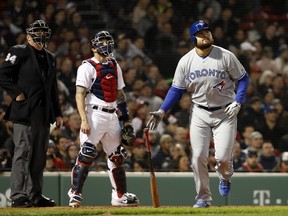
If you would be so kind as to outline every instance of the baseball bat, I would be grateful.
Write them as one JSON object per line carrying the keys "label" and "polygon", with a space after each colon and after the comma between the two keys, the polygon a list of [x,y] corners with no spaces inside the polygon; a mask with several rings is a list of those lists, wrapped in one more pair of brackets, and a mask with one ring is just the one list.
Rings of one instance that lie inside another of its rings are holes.
{"label": "baseball bat", "polygon": [[149,166],[150,174],[150,185],[152,200],[153,206],[154,208],[158,208],[160,206],[160,202],[159,197],[158,190],[156,182],[156,179],[154,171],[153,166],[151,155],[150,145],[148,132],[148,128],[144,128],[144,133],[146,141],[146,145],[148,157]]}

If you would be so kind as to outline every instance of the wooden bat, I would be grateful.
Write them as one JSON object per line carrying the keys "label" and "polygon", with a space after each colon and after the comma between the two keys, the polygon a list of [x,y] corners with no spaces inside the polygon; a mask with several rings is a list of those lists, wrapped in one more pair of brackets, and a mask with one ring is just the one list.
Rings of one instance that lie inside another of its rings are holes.
{"label": "wooden bat", "polygon": [[158,193],[158,189],[157,187],[155,174],[153,169],[153,165],[151,155],[150,145],[148,132],[148,128],[144,128],[144,133],[146,141],[146,145],[147,149],[148,158],[150,173],[150,185],[152,200],[153,206],[154,208],[158,208],[160,206],[160,202]]}

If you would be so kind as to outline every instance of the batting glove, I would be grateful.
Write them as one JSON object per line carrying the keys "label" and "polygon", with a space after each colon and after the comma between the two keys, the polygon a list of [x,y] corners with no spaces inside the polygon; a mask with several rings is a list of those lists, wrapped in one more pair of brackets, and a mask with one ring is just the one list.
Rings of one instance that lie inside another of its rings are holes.
{"label": "batting glove", "polygon": [[151,116],[147,123],[146,127],[149,128],[150,131],[153,131],[157,129],[158,125],[162,120],[165,114],[166,113],[162,110],[158,110],[158,111],[151,112],[149,113]]}
{"label": "batting glove", "polygon": [[232,103],[228,106],[227,107],[225,110],[226,114],[229,116],[229,119],[234,118],[236,115],[237,117],[238,112],[240,111],[241,105],[239,102],[234,101],[233,103]]}

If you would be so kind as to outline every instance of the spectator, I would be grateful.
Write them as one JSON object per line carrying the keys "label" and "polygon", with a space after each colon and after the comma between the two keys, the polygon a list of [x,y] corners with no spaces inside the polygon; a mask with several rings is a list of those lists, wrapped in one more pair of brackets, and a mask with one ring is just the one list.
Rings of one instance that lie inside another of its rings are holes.
{"label": "spectator", "polygon": [[248,148],[246,147],[250,146],[250,137],[251,133],[255,131],[254,127],[251,125],[246,125],[242,128],[244,129],[239,132],[241,132],[240,136],[240,140],[239,143],[242,150]]}
{"label": "spectator", "polygon": [[180,160],[183,156],[187,156],[182,145],[178,143],[174,144],[171,149],[172,161],[173,159],[172,163],[173,171],[176,171],[180,170]]}
{"label": "spectator", "polygon": [[[274,99],[274,94],[272,90],[273,89],[268,89],[268,90],[264,92],[263,96],[262,105],[262,109],[264,110],[264,114],[266,110],[270,108],[268,107],[271,107],[273,99]],[[265,115],[264,116],[265,118]]]}
{"label": "spectator", "polygon": [[169,85],[168,81],[167,81],[163,79],[162,79],[160,80],[159,80],[154,88],[153,93],[163,99],[164,99],[169,89]]}
{"label": "spectator", "polygon": [[8,151],[4,148],[0,148],[0,173],[3,172],[7,171],[11,171],[12,165],[12,158]]}
{"label": "spectator", "polygon": [[260,155],[260,159],[259,161],[261,165],[262,165],[265,172],[270,172],[274,169],[277,164],[277,159],[274,152],[274,148],[271,141],[265,140],[262,145],[261,153]]}
{"label": "spectator", "polygon": [[288,72],[288,45],[286,44],[284,44],[280,46],[279,51],[280,49],[280,54],[279,56],[275,58],[276,65],[277,67],[278,73],[282,74],[286,72]]}
{"label": "spectator", "polygon": [[219,19],[221,14],[222,8],[221,4],[216,0],[202,0],[198,2],[197,5],[198,10],[199,14],[202,14],[205,8],[208,6],[212,7],[214,10],[214,15],[213,19],[216,20],[218,20]]}
{"label": "spectator", "polygon": [[57,168],[54,164],[54,160],[53,155],[46,155],[46,164],[44,170],[44,172],[48,172],[57,171]]}
{"label": "spectator", "polygon": [[139,99],[141,100],[149,103],[149,111],[156,110],[158,110],[159,109],[161,104],[162,104],[163,100],[162,98],[153,94],[152,88],[149,84],[148,82],[144,82],[140,90],[139,95]]}
{"label": "spectator", "polygon": [[166,134],[163,134],[160,139],[159,146],[160,144],[160,148],[158,151],[152,159],[153,163],[153,167],[154,167],[156,171],[161,171],[163,172],[172,171],[172,161],[173,157],[171,153],[171,149],[173,144],[173,139],[170,135]]}
{"label": "spectator", "polygon": [[234,170],[236,170],[240,168],[245,161],[246,159],[246,155],[242,150],[240,146],[240,143],[237,141],[236,140],[234,145],[233,152],[233,164]]}
{"label": "spectator", "polygon": [[78,112],[73,112],[68,116],[68,120],[69,121],[65,122],[65,126],[61,133],[64,136],[73,141],[75,140],[78,135],[78,134],[80,130],[81,120],[80,116]]}
{"label": "spectator", "polygon": [[143,137],[143,130],[145,127],[147,120],[147,119],[149,116],[149,104],[148,102],[140,101],[138,105],[137,106],[137,113],[135,117],[133,118],[131,122],[133,126],[136,137]]}
{"label": "spectator", "polygon": [[142,161],[134,161],[132,169],[134,172],[147,172],[149,170],[147,166],[147,164],[146,164]]}
{"label": "spectator", "polygon": [[130,67],[125,71],[123,71],[123,76],[125,83],[125,92],[132,92],[133,90],[133,85],[137,77],[137,70],[135,68],[131,67]]}
{"label": "spectator", "polygon": [[76,161],[78,155],[79,149],[79,147],[75,144],[73,143],[69,145],[66,148],[66,157],[64,161],[66,166],[68,170],[71,170],[73,167]]}
{"label": "spectator", "polygon": [[259,155],[262,147],[263,141],[263,136],[259,131],[255,131],[251,133],[249,139],[250,139],[250,143],[248,147],[244,150],[243,151],[246,155],[247,156],[249,152],[250,151],[254,151],[258,152]]}
{"label": "spectator", "polygon": [[[175,38],[174,38],[172,33],[170,32],[169,34],[163,33],[159,35],[158,39],[159,45],[158,49],[155,50],[155,53],[153,57],[152,56],[153,61],[159,68],[161,76],[166,79],[172,79],[173,77],[174,71],[176,68],[177,64],[181,57],[179,53],[177,52],[176,47],[176,43]],[[171,28],[170,24],[166,23],[163,28],[164,29],[166,28],[165,25],[169,28]],[[169,53],[169,55],[166,54]]]}
{"label": "spectator", "polygon": [[[259,40],[259,42],[263,45],[271,48],[271,51],[268,51],[273,55],[271,56],[272,58],[275,50],[276,52],[278,45],[278,43],[276,39],[276,24],[274,23],[269,23],[265,28],[264,32],[261,36]],[[272,71],[274,72],[273,69]]]}
{"label": "spectator", "polygon": [[251,59],[255,52],[256,52],[257,48],[254,46],[248,41],[245,41],[239,44],[239,52],[238,56],[239,60],[247,70],[248,73],[251,74],[251,67],[250,63]]}
{"label": "spectator", "polygon": [[46,155],[54,155],[56,153],[57,149],[55,144],[53,140],[49,139],[49,141],[47,149]]}
{"label": "spectator", "polygon": [[280,157],[280,159],[277,165],[272,171],[275,172],[287,173],[288,171],[288,152],[283,152]]}
{"label": "spectator", "polygon": [[284,107],[282,101],[279,99],[275,99],[272,101],[272,105],[274,109],[277,114],[277,120],[279,127],[280,127],[285,130],[285,134],[288,133],[287,123],[288,121],[288,111],[284,110]]}
{"label": "spectator", "polygon": [[94,159],[92,164],[89,169],[91,171],[106,171],[108,169],[107,162],[107,155],[104,150],[103,147],[103,145],[100,141],[96,146],[96,157]]}
{"label": "spectator", "polygon": [[136,29],[140,20],[140,19],[146,15],[147,7],[149,6],[150,2],[150,0],[138,0],[134,8],[133,7],[132,20],[132,24],[133,28],[135,28]]}
{"label": "spectator", "polygon": [[264,116],[264,114],[261,106],[262,104],[260,97],[256,96],[251,99],[250,104],[247,105],[238,117],[238,127],[241,131],[245,125],[252,125],[255,129],[256,131],[259,127],[259,126],[263,125],[265,121]]}
{"label": "spectator", "polygon": [[157,16],[157,12],[155,7],[153,4],[149,4],[146,9],[146,15],[145,15],[141,18],[140,19],[138,24],[136,28],[137,33],[141,36],[144,37],[146,45],[148,41],[148,47],[149,49],[149,45],[153,40],[151,42],[152,37],[156,37],[155,36],[148,34],[149,31],[157,29],[156,26]]}
{"label": "spectator", "polygon": [[61,159],[64,163],[63,165],[60,161],[59,164],[62,167],[57,166],[60,170],[65,171],[69,170],[68,169],[67,165],[66,167],[65,161],[66,161],[68,156],[67,155],[67,150],[66,152],[67,147],[69,144],[69,140],[66,136],[61,135],[58,139],[55,144],[56,144],[57,151],[55,153],[56,158],[60,158],[56,160],[58,160]]}
{"label": "spectator", "polygon": [[[224,8],[221,12],[221,18],[216,21],[215,22],[215,29],[217,26],[222,28],[224,37],[227,42],[232,40],[233,36],[236,32],[238,27],[238,23],[234,20],[233,10],[232,12],[231,8]],[[228,48],[227,46],[226,44],[226,48]]]}
{"label": "spectator", "polygon": [[191,166],[191,160],[188,159],[190,158],[185,155],[184,155],[180,157],[179,162],[179,166],[178,164],[179,168],[178,171],[181,172],[190,172],[192,171]]}
{"label": "spectator", "polygon": [[189,133],[188,129],[183,127],[177,126],[175,130],[173,136],[173,140],[174,138],[175,142],[181,144],[183,147],[187,156],[191,158],[191,146],[189,142]]}
{"label": "spectator", "polygon": [[288,133],[287,133],[281,137],[279,141],[279,147],[278,152],[276,149],[276,153],[279,153],[276,155],[278,155],[283,152],[287,152],[286,151],[288,152]]}
{"label": "spectator", "polygon": [[263,94],[265,92],[272,88],[272,84],[273,78],[275,75],[271,70],[266,70],[262,72],[259,78],[258,82],[258,86],[257,88],[259,92]]}
{"label": "spectator", "polygon": [[146,149],[145,142],[142,138],[136,138],[136,139],[133,145],[132,150],[132,154],[130,158],[128,160],[130,159],[130,167],[134,167],[134,163],[136,162],[142,164],[141,166],[145,168],[148,168],[147,155]]}
{"label": "spectator", "polygon": [[249,150],[245,162],[243,163],[241,167],[234,171],[239,172],[263,172],[264,170],[262,166],[259,162],[258,152],[257,151],[253,151]]}
{"label": "spectator", "polygon": [[160,148],[159,142],[160,138],[160,134],[156,131],[149,131],[148,135],[149,137],[150,146],[151,150],[151,157],[153,158],[159,150]]}
{"label": "spectator", "polygon": [[276,111],[274,107],[271,106],[266,108],[264,116],[265,117],[265,121],[263,125],[260,126],[259,131],[260,132],[262,133],[265,140],[270,140],[272,143],[274,148],[277,150],[279,149],[279,140],[285,133],[285,129],[280,126],[277,120],[277,115]]}
{"label": "spectator", "polygon": [[[61,61],[60,69],[58,72],[58,79],[60,79],[65,85],[68,88],[70,96],[71,95],[75,95],[75,90],[76,76],[73,70],[73,64],[72,60],[68,57],[63,57]],[[79,53],[79,48],[78,51]]]}
{"label": "spectator", "polygon": [[179,102],[179,109],[176,110],[178,111],[174,113],[174,116],[177,118],[178,124],[180,127],[189,128],[190,120],[189,122],[190,110],[191,102],[190,95],[188,94],[183,94]]}

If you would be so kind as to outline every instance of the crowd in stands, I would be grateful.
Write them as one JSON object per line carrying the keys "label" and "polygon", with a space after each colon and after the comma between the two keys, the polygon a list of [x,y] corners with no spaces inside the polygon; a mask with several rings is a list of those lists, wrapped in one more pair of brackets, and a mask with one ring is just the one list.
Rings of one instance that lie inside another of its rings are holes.
{"label": "crowd in stands", "polygon": [[[3,62],[9,48],[14,45],[25,43],[26,27],[36,19],[44,19],[52,30],[52,36],[47,48],[55,54],[57,59],[59,96],[64,118],[64,128],[52,128],[47,154],[46,171],[66,171],[71,170],[80,147],[78,134],[81,121],[75,105],[75,81],[78,67],[83,60],[91,57],[90,41],[98,30],[107,29],[113,36],[116,44],[114,56],[122,68],[126,87],[127,102],[130,115],[137,137],[133,147],[126,147],[129,156],[125,163],[126,171],[148,171],[147,155],[143,130],[149,117],[149,111],[154,111],[159,108],[170,86],[178,60],[193,47],[190,40],[189,27],[195,20],[202,19],[209,23],[215,40],[215,44],[228,49],[236,55],[249,74],[250,81],[245,101],[238,116],[238,132],[234,150],[234,167],[236,172],[288,172],[288,44],[287,27],[288,1],[247,0],[200,0],[196,1],[186,0],[115,0],[84,0],[80,1],[60,0],[9,0],[0,2],[0,62]],[[190,163],[192,155],[189,140],[189,109],[191,102],[189,95],[185,94],[178,103],[165,117],[156,131],[149,133],[155,170],[168,172],[172,171],[181,172],[191,171]],[[2,90],[0,96],[0,171],[10,171],[13,154],[12,124],[2,119],[3,113],[12,99]],[[101,142],[97,146],[97,155],[90,170],[95,171],[105,171],[107,157],[104,153]],[[210,171],[214,173],[216,161],[214,157],[213,140],[211,142],[207,164]]]}

